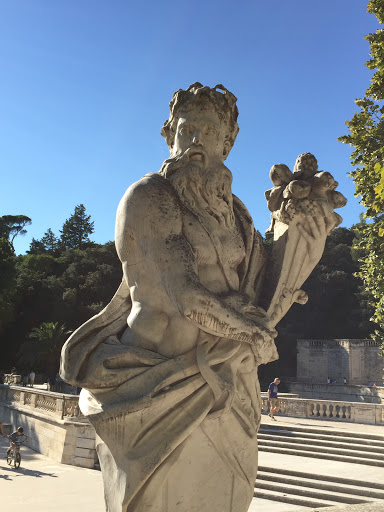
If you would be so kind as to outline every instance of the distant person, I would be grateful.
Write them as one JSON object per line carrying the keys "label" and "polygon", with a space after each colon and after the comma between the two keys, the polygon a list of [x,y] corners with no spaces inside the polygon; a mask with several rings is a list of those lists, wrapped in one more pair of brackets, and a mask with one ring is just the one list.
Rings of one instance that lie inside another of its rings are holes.
{"label": "distant person", "polygon": [[327,384],[330,384],[331,382],[331,380],[329,376],[327,379]]}
{"label": "distant person", "polygon": [[50,374],[48,378],[48,386],[50,391],[55,391],[56,387],[56,375],[54,374]]}
{"label": "distant person", "polygon": [[343,377],[343,384],[346,385],[347,384],[347,380],[346,377]]}
{"label": "distant person", "polygon": [[34,387],[35,376],[35,372],[32,370],[29,374],[29,381],[30,387]]}
{"label": "distant person", "polygon": [[270,411],[269,415],[275,422],[274,414],[278,412],[280,409],[278,397],[278,385],[280,384],[280,380],[279,378],[275,378],[273,382],[271,382],[268,388],[268,400],[270,403]]}
{"label": "distant person", "polygon": [[59,373],[57,373],[56,376],[56,391],[58,392],[62,392],[63,390],[63,388],[64,382]]}
{"label": "distant person", "polygon": [[27,386],[28,385],[29,377],[28,375],[24,375],[22,378],[22,380],[23,386]]}

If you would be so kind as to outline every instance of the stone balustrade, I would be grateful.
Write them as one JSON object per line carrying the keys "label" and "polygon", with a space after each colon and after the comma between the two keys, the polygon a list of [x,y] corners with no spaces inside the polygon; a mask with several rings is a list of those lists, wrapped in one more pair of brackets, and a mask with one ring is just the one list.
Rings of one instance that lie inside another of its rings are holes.
{"label": "stone balustrade", "polygon": [[86,418],[81,414],[78,404],[78,396],[58,393],[32,388],[17,386],[0,385],[0,417],[3,422],[11,424],[13,428],[21,425],[29,436],[28,443],[29,447],[59,462],[89,468],[93,468],[97,458],[95,444],[95,431]]}
{"label": "stone balustrade", "polygon": [[41,412],[48,415],[58,417],[62,419],[69,418],[78,421],[86,421],[84,417],[81,413],[78,404],[78,396],[45,391],[34,388],[17,387],[2,385],[0,387],[0,401],[18,407],[34,409],[37,412]]}
{"label": "stone balustrade", "polygon": [[[384,424],[384,405],[366,403],[343,401],[312,399],[283,397],[279,394],[279,399],[282,415],[296,417],[302,417],[314,419],[321,419],[352,422],[366,424]],[[266,394],[262,393],[262,412],[269,412],[269,403]]]}
{"label": "stone balustrade", "polygon": [[21,375],[13,374],[5,374],[4,377],[4,384],[16,384],[14,385],[21,383]]}

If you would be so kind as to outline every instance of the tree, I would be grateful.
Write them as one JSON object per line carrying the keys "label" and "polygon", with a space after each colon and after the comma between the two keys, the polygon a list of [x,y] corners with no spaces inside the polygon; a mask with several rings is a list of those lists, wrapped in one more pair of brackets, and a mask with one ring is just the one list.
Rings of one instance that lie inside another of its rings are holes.
{"label": "tree", "polygon": [[91,217],[85,214],[85,206],[81,204],[75,207],[74,213],[64,224],[62,230],[60,230],[61,234],[60,243],[63,248],[68,249],[83,249],[86,245],[90,243],[89,235],[94,232],[94,221],[90,222]]}
{"label": "tree", "polygon": [[[354,181],[356,188],[356,195],[360,196],[360,202],[367,208],[366,215],[372,222],[360,223],[358,230],[358,242],[362,263],[359,273],[372,297],[372,304],[374,308],[374,314],[372,320],[378,324],[379,330],[375,331],[374,338],[383,339],[384,321],[384,103],[384,29],[380,28],[374,33],[368,34],[366,38],[370,45],[370,58],[365,65],[374,72],[369,87],[366,91],[364,97],[355,101],[359,111],[355,113],[351,121],[346,122],[350,133],[338,139],[354,148],[351,157],[351,163],[355,168],[350,174]],[[384,22],[384,0],[372,0],[368,2],[367,12],[375,14],[381,26]]]}
{"label": "tree", "polygon": [[27,254],[42,254],[47,253],[51,255],[57,255],[59,251],[59,247],[60,245],[59,240],[54,234],[50,227],[39,241],[33,237]]}
{"label": "tree", "polygon": [[30,225],[32,221],[30,218],[24,215],[6,215],[1,217],[0,218],[0,238],[4,238],[9,241],[9,242],[14,250],[13,242],[16,236],[19,235],[26,235],[27,231],[24,226]]}
{"label": "tree", "polygon": [[309,297],[308,303],[304,305],[294,304],[289,312],[278,325],[277,329],[279,334],[276,341],[280,357],[278,361],[260,368],[259,375],[264,385],[269,383],[275,375],[296,376],[296,339],[370,338],[375,326],[369,319],[373,312],[361,280],[355,275],[359,270],[359,262],[355,255],[355,226],[350,229],[340,227],[334,230],[327,239],[323,255],[319,263],[303,286]]}
{"label": "tree", "polygon": [[41,241],[43,243],[46,250],[49,254],[55,254],[58,248],[59,242],[58,238],[55,236],[51,229],[52,228],[49,228],[42,238]]}
{"label": "tree", "polygon": [[14,254],[14,251],[9,242],[4,238],[0,238],[0,334],[9,321],[13,318],[14,308],[14,291],[16,279],[16,258]]}
{"label": "tree", "polygon": [[48,374],[57,373],[59,365],[61,349],[69,334],[70,334],[65,325],[57,322],[43,322],[40,326],[32,329],[29,335],[29,340],[23,343],[20,348],[20,354],[19,363],[26,368],[36,368]]}

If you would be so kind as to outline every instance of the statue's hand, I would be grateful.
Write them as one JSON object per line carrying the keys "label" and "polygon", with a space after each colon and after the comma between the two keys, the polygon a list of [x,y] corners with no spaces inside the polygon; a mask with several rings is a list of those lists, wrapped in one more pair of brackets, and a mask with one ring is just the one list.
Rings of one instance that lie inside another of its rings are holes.
{"label": "statue's hand", "polygon": [[255,332],[253,336],[253,341],[256,342],[261,339],[267,342],[272,342],[277,335],[277,332],[272,324],[269,316],[263,308],[253,305],[248,295],[241,292],[231,292],[227,295],[222,297],[222,300],[229,306],[243,315],[255,325]]}
{"label": "statue's hand", "polygon": [[316,264],[320,259],[324,249],[326,238],[335,226],[337,221],[337,219],[332,216],[327,218],[324,214],[322,214],[311,216],[306,217],[307,225],[305,228],[302,223],[297,223],[297,228],[307,243],[308,255],[311,264]]}

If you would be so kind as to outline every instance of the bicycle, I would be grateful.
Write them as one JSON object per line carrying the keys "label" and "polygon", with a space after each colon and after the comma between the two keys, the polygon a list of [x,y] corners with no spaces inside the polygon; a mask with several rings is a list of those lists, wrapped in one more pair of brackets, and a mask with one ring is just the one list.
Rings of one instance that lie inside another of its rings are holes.
{"label": "bicycle", "polygon": [[14,468],[17,469],[20,467],[21,459],[20,446],[28,439],[26,439],[22,441],[12,441],[12,442],[14,446],[8,449],[6,458],[7,460],[7,464],[11,466],[13,462]]}

